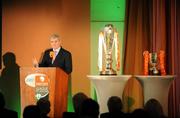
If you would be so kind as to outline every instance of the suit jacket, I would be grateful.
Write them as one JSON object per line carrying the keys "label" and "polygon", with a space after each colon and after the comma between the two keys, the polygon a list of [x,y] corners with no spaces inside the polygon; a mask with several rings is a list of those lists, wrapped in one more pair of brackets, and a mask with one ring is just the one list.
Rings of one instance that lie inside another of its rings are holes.
{"label": "suit jacket", "polygon": [[72,57],[70,52],[66,50],[61,47],[61,48],[55,59],[53,63],[52,62],[52,58],[50,56],[50,52],[54,50],[52,48],[45,51],[43,57],[43,58],[40,64],[39,63],[39,67],[58,67],[65,71],[68,75],[69,74],[72,72]]}

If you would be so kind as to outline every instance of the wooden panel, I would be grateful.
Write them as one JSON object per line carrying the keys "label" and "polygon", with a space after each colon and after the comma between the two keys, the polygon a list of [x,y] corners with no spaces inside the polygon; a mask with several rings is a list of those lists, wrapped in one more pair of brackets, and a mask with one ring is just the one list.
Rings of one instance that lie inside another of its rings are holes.
{"label": "wooden panel", "polygon": [[21,99],[21,114],[22,114],[24,109],[27,105],[36,104],[35,91],[35,87],[31,87],[29,86],[25,83],[25,79],[28,75],[38,73],[45,74],[49,79],[49,98],[51,105],[51,110],[49,114],[50,117],[53,118],[57,118],[55,117],[61,118],[62,116],[62,112],[66,111],[67,107],[67,103],[68,85],[68,76],[65,72],[60,69],[52,68],[30,68],[22,67],[24,68],[20,68],[20,81]]}
{"label": "wooden panel", "polygon": [[62,117],[62,113],[65,111],[67,111],[67,104],[68,88],[68,75],[66,73],[59,69],[57,69],[56,74],[56,79],[55,94],[56,94],[55,98],[55,102],[54,106],[55,108],[55,112],[54,110],[55,114],[54,117],[56,118],[60,118]]}

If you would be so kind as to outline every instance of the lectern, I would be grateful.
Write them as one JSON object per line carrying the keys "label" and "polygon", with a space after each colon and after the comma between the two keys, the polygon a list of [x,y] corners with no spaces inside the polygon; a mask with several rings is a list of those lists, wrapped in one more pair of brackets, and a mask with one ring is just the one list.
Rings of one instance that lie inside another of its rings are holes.
{"label": "lectern", "polygon": [[47,97],[47,95],[51,105],[51,110],[49,114],[50,117],[53,118],[62,118],[62,113],[67,110],[67,106],[68,86],[68,74],[65,73],[62,69],[53,67],[43,68],[33,68],[23,67],[21,68],[20,69],[20,86],[21,106],[21,115],[23,112],[24,108],[28,105],[36,104],[37,100],[42,97]]}

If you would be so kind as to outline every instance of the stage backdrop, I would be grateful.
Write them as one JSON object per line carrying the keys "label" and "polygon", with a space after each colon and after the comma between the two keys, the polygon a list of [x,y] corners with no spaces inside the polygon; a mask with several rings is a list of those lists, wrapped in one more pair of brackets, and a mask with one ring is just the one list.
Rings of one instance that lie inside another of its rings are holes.
{"label": "stage backdrop", "polygon": [[[7,52],[13,52],[16,57],[16,63],[21,67],[32,67],[32,58],[35,57],[38,59],[40,59],[42,52],[46,49],[50,47],[49,42],[49,36],[54,33],[59,34],[62,41],[63,48],[69,50],[72,54],[73,61],[72,84],[72,90],[73,94],[81,91],[88,95],[89,95],[90,87],[89,80],[87,80],[86,75],[90,73],[90,21],[89,16],[90,7],[89,0],[24,0],[26,1],[20,0],[3,0],[2,17],[2,56]],[[18,106],[12,106],[13,109],[19,110]],[[15,84],[14,86],[15,90],[16,88]],[[8,88],[8,84],[6,87]]]}

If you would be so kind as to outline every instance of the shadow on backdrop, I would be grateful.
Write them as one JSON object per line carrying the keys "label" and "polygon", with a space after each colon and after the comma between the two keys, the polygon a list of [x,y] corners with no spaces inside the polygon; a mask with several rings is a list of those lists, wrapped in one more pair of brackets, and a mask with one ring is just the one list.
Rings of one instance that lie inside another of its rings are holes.
{"label": "shadow on backdrop", "polygon": [[15,54],[11,52],[8,52],[3,55],[3,60],[4,68],[2,69],[0,81],[0,89],[4,95],[4,97],[6,101],[6,105],[5,107],[7,108],[18,112],[18,116],[20,116],[20,85],[19,80],[20,76],[19,71],[19,67],[17,63],[16,65],[16,59]]}

